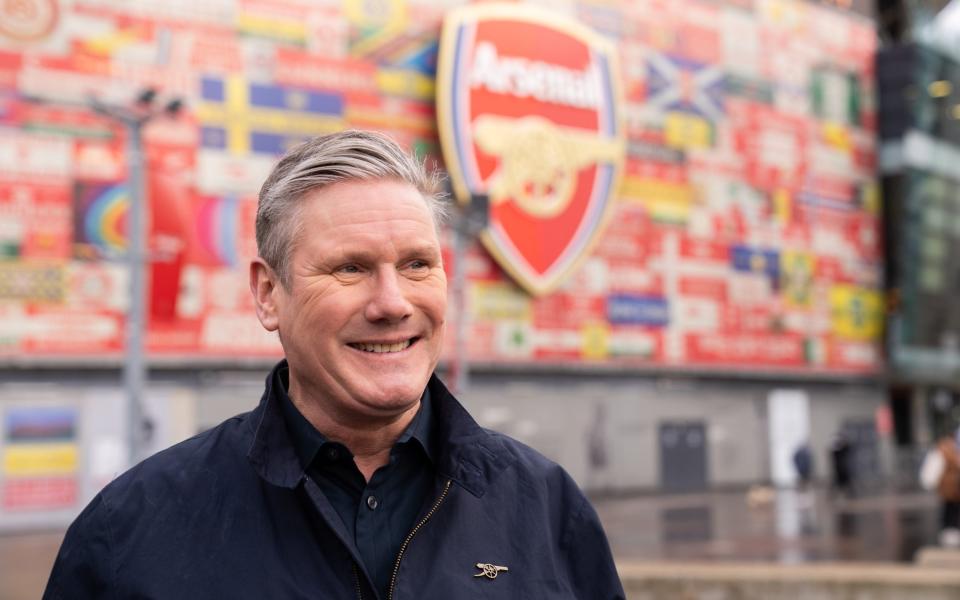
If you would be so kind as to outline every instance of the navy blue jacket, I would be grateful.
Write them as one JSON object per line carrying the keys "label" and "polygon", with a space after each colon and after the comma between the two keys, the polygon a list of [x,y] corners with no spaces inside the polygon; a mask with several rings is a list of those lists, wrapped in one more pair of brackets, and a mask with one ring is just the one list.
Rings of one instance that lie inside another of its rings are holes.
{"label": "navy blue jacket", "polygon": [[[103,489],[70,526],[56,561],[43,598],[259,599],[371,599],[378,598],[336,511],[304,472],[290,442],[282,415],[268,388],[257,408],[145,460]],[[594,510],[564,470],[520,442],[479,427],[436,377],[429,382],[440,448],[435,489],[395,561],[390,600],[513,599],[621,599],[625,597],[603,532]],[[478,563],[508,567],[493,578],[482,575]]]}

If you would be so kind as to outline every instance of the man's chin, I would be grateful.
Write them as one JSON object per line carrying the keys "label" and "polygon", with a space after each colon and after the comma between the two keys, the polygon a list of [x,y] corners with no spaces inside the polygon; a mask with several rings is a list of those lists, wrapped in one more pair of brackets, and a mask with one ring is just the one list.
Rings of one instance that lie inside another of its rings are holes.
{"label": "man's chin", "polygon": [[371,381],[369,386],[362,390],[358,390],[356,401],[371,409],[386,414],[402,412],[418,402],[422,395],[425,387],[425,380],[423,386],[413,382],[376,384],[376,382]]}

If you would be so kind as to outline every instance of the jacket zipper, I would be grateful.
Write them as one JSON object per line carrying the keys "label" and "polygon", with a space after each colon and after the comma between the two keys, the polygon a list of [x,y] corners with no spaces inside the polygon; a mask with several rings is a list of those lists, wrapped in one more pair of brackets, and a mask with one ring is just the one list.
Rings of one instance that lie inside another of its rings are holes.
{"label": "jacket zipper", "polygon": [[433,515],[446,498],[453,480],[448,479],[440,496],[428,512],[423,518],[410,532],[402,544],[396,559],[388,590],[387,600],[392,600],[397,580],[398,573],[403,556],[411,541],[418,532]]}
{"label": "jacket zipper", "polygon": [[357,600],[363,600],[363,597],[360,582],[360,578],[355,561],[352,565],[352,570],[354,581],[355,589],[357,596]]}

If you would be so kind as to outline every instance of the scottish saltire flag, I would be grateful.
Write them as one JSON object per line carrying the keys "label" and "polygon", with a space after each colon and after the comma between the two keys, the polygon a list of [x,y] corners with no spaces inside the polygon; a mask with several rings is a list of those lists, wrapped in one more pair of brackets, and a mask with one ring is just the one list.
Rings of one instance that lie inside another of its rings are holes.
{"label": "scottish saltire flag", "polygon": [[646,105],[660,113],[665,113],[674,111],[695,114],[714,122],[721,119],[725,113],[725,77],[721,68],[716,65],[704,64],[678,57],[653,52],[648,55],[646,79],[647,94]]}

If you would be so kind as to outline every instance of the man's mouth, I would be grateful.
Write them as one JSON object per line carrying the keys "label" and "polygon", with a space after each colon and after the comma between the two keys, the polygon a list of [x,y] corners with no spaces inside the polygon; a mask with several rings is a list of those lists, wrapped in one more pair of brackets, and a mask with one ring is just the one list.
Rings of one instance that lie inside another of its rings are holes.
{"label": "man's mouth", "polygon": [[373,353],[393,353],[400,352],[406,349],[416,342],[419,338],[415,337],[400,342],[388,343],[368,343],[364,342],[358,343],[347,343],[350,347],[361,351]]}

